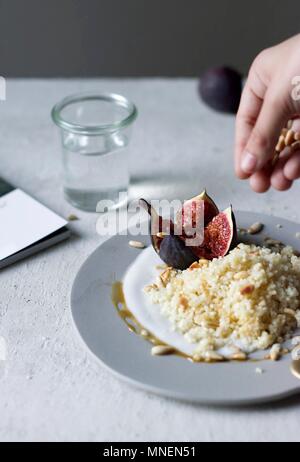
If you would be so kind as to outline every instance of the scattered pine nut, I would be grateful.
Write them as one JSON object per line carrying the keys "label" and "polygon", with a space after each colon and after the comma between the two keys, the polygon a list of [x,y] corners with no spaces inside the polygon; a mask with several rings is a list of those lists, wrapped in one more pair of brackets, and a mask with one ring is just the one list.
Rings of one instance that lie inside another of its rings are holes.
{"label": "scattered pine nut", "polygon": [[67,219],[69,222],[74,221],[76,221],[80,219],[74,214],[70,214],[67,218]]}
{"label": "scattered pine nut", "polygon": [[282,244],[282,242],[281,241],[269,238],[266,238],[265,241],[266,245],[277,246],[281,246]]}
{"label": "scattered pine nut", "polygon": [[300,232],[297,232],[295,236],[297,239],[300,239]]}
{"label": "scattered pine nut", "polygon": [[133,241],[129,241],[129,246],[135,248],[139,249],[143,249],[145,248],[145,244],[139,241],[135,241],[131,240]]}
{"label": "scattered pine nut", "polygon": [[292,128],[293,124],[293,120],[289,120],[287,124],[287,129],[290,130]]}
{"label": "scattered pine nut", "polygon": [[275,226],[279,229],[282,229],[283,227],[283,225],[279,224],[278,224]]}
{"label": "scattered pine nut", "polygon": [[252,224],[248,230],[248,233],[252,235],[260,233],[264,228],[264,225],[261,223],[257,222],[257,223]]}
{"label": "scattered pine nut", "polygon": [[153,356],[162,356],[169,355],[173,354],[175,350],[174,349],[173,347],[165,345],[158,345],[153,347],[152,346],[151,353]]}
{"label": "scattered pine nut", "polygon": [[281,353],[281,345],[279,344],[274,344],[271,349],[270,352],[270,359],[273,361],[278,361],[280,359]]}

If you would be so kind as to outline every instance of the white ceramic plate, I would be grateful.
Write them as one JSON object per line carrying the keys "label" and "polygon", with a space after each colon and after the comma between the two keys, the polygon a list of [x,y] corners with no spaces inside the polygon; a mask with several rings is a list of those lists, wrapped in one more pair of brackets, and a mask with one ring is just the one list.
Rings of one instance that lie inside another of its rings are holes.
{"label": "white ceramic plate", "polygon": [[[149,343],[135,334],[130,332],[118,314],[113,304],[111,296],[114,282],[123,280],[124,276],[137,257],[156,261],[150,250],[145,250],[145,257],[141,257],[139,250],[129,247],[128,242],[132,237],[119,235],[110,239],[96,250],[83,265],[76,278],[72,289],[71,302],[73,318],[79,333],[87,347],[104,365],[121,378],[146,390],[170,397],[199,403],[225,405],[237,405],[264,402],[280,399],[300,392],[300,381],[290,373],[291,356],[287,355],[278,362],[262,361],[258,362],[230,362],[214,364],[194,364],[177,356],[157,357],[151,356]],[[300,242],[295,235],[300,229],[300,225],[282,219],[246,212],[238,212],[236,215],[238,227],[248,228],[252,223],[259,221],[265,224],[264,235],[280,240],[300,251]],[[141,293],[143,285],[152,274],[147,272],[146,279],[130,277],[134,279],[131,284],[136,284],[136,291]],[[261,244],[263,236],[252,236],[251,242]],[[162,319],[162,330],[167,329],[167,321]],[[264,370],[264,374],[255,373],[258,367]],[[148,314],[141,321],[147,324]],[[150,245],[150,238],[145,238],[145,243]],[[278,230],[277,223],[282,224],[283,228]]]}

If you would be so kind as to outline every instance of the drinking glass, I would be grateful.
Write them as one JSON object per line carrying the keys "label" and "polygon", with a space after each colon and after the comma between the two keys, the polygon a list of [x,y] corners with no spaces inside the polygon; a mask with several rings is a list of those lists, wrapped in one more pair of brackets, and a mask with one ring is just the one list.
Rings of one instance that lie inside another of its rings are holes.
{"label": "drinking glass", "polygon": [[65,197],[71,204],[80,209],[95,212],[100,201],[106,201],[108,208],[117,208],[124,205],[126,194],[119,193],[127,193],[130,179],[129,174],[129,148],[133,123],[137,116],[137,110],[134,104],[124,97],[116,94],[98,94],[84,93],[67,97],[53,107],[51,115],[54,122],[60,129],[63,161],[63,185]]}

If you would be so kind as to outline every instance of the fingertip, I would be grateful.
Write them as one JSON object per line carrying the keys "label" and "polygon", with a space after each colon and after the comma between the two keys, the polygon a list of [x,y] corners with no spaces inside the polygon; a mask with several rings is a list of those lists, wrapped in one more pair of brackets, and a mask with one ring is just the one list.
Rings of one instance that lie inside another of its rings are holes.
{"label": "fingertip", "polygon": [[272,187],[278,191],[286,191],[290,189],[293,183],[293,181],[285,177],[283,170],[278,170],[272,174],[271,179],[271,183]]}
{"label": "fingertip", "polygon": [[260,171],[255,173],[250,177],[250,185],[253,190],[254,191],[261,194],[265,193],[269,190],[271,185],[270,181],[270,177],[264,171]]}
{"label": "fingertip", "polygon": [[238,179],[243,180],[250,179],[248,178],[252,175],[246,173],[242,171],[240,167],[236,167],[235,169],[235,173]]}
{"label": "fingertip", "polygon": [[296,151],[292,156],[286,163],[283,170],[284,174],[285,177],[289,180],[293,181],[299,178],[300,178],[300,151]]}
{"label": "fingertip", "polygon": [[257,157],[250,152],[249,151],[245,151],[242,155],[241,164],[241,170],[246,174],[250,175],[254,173],[257,167],[258,162],[257,161]]}

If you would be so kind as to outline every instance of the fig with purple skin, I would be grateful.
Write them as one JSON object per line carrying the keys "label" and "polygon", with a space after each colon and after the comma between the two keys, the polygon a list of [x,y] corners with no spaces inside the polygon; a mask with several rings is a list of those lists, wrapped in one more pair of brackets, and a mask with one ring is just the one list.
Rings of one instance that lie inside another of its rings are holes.
{"label": "fig with purple skin", "polygon": [[169,266],[176,269],[181,270],[185,270],[195,262],[199,260],[199,257],[193,252],[191,248],[186,246],[184,240],[177,236],[173,235],[170,235],[163,238],[160,245],[159,254],[160,258]]}
{"label": "fig with purple skin", "polygon": [[[148,202],[141,198],[140,202],[141,206],[147,210],[151,217],[150,223],[152,244],[155,250],[161,258],[167,265],[180,270],[186,269],[194,262],[202,258],[209,260],[224,256],[232,249],[236,242],[237,230],[234,215],[231,207],[220,213],[215,203],[205,192],[186,202],[177,215],[175,224],[170,220],[163,219]],[[199,243],[195,237],[201,236],[201,240]],[[180,234],[177,233],[181,230]]]}
{"label": "fig with purple skin", "polygon": [[218,111],[236,114],[239,107],[242,91],[242,75],[237,71],[228,67],[220,67],[207,70],[202,76],[199,85],[199,92],[202,99],[208,106]]}

